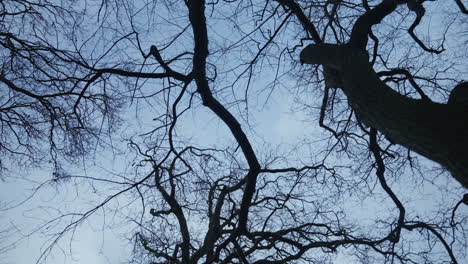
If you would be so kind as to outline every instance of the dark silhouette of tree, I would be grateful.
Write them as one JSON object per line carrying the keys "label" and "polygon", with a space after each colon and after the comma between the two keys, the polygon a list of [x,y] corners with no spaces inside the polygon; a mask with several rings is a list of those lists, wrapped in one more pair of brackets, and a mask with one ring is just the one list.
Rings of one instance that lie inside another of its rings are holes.
{"label": "dark silhouette of tree", "polygon": [[[54,236],[38,261],[43,261],[59,242],[101,211],[119,212],[132,233],[130,240],[135,245],[132,260],[136,263],[330,263],[341,256],[362,263],[462,263],[466,256],[466,195],[462,193],[468,185],[468,106],[465,95],[468,88],[463,79],[466,69],[466,32],[459,29],[468,22],[463,1],[384,0],[380,1],[237,0],[93,1],[27,1],[11,0],[0,3],[0,46],[2,61],[0,73],[1,166],[5,172],[26,164],[52,171],[52,177],[39,185],[26,200],[2,210],[19,208],[47,186],[73,185],[84,200],[89,191],[98,196],[74,211],[58,210],[50,220],[41,222],[34,232],[47,231],[54,225]],[[295,94],[294,110],[311,117],[306,126],[321,129],[288,146],[271,147],[271,142],[263,144],[253,119],[265,104],[273,108],[285,103]],[[225,142],[214,142],[208,132],[194,130],[187,122],[191,116],[208,116],[228,128],[223,134]],[[78,169],[110,158],[118,161],[118,168],[104,167],[105,173],[73,173]],[[428,189],[434,194],[428,211],[418,200]],[[437,26],[427,26],[427,17],[433,17]],[[432,28],[425,36],[418,28]]]}
{"label": "dark silhouette of tree", "polygon": [[[395,11],[398,1],[384,1],[380,4],[363,14],[354,24],[349,41],[343,45],[329,45],[325,44],[309,46],[301,52],[301,60],[305,62],[325,65],[338,72],[342,88],[346,95],[350,104],[362,122],[376,129],[392,139],[395,143],[400,144],[416,152],[445,166],[460,183],[466,187],[468,186],[468,140],[468,124],[466,116],[468,104],[461,98],[459,103],[453,98],[451,103],[436,103],[422,96],[420,100],[407,97],[396,92],[379,79],[378,75],[373,69],[366,50],[369,35],[372,26],[380,23],[385,17]],[[425,9],[419,1],[406,1],[409,8],[417,13],[417,18],[409,30],[413,38],[425,51],[437,53],[443,52],[427,48],[414,34],[413,30],[420,21]],[[459,85],[457,90],[465,90],[468,86],[464,83]],[[464,97],[460,95],[456,97]]]}
{"label": "dark silhouette of tree", "polygon": [[116,116],[119,97],[112,90],[101,74],[92,70],[92,63],[96,63],[100,58],[83,61],[73,35],[78,33],[68,32],[81,23],[78,12],[68,5],[60,6],[48,1],[3,1],[0,7],[1,28],[0,33],[1,60],[0,82],[2,86],[0,113],[2,128],[0,143],[0,150],[4,158],[11,157],[17,165],[37,164],[48,159],[54,164],[54,175],[59,176],[63,173],[62,161],[72,161],[88,152],[88,148],[105,137],[106,132],[110,132],[117,123]]}

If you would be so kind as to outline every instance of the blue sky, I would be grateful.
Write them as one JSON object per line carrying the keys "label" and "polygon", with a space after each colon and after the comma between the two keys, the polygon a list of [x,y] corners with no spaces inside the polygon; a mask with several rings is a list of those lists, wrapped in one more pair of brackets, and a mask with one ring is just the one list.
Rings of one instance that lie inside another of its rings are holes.
{"label": "blue sky", "polygon": [[[0,264],[34,263],[56,236],[69,222],[59,221],[44,225],[47,221],[63,214],[88,211],[112,194],[119,192],[121,185],[104,182],[87,181],[79,177],[91,177],[124,182],[132,177],[138,177],[132,164],[135,156],[125,148],[129,136],[142,141],[137,135],[147,131],[156,125],[153,119],[165,108],[157,108],[166,102],[159,97],[135,102],[123,109],[122,114],[124,121],[113,143],[117,146],[113,151],[100,149],[94,152],[92,158],[70,166],[69,173],[77,179],[58,183],[50,183],[52,167],[49,163],[37,168],[26,168],[14,167],[4,174],[4,181],[0,183],[0,230],[7,229],[7,235],[0,234]],[[210,42],[214,55],[209,57],[210,62],[218,64],[219,73],[224,71],[224,78],[211,87],[218,92],[214,95],[229,104],[229,110],[238,118],[260,156],[267,156],[266,152],[283,153],[290,166],[317,162],[330,134],[317,126],[318,112],[321,102],[320,91],[312,86],[297,88],[297,82],[288,72],[293,67],[309,67],[284,63],[279,69],[283,82],[277,86],[267,101],[274,69],[255,72],[257,78],[247,94],[248,105],[234,101],[243,99],[246,85],[245,78],[229,88],[233,75],[241,73],[244,68],[233,68],[239,64],[249,62],[251,58],[242,54],[258,49],[254,42],[247,42],[226,55],[220,50],[244,36],[242,31],[235,31],[219,21],[224,21],[221,11],[216,10],[209,32],[220,38]],[[124,263],[130,257],[133,245],[129,241],[138,228],[129,221],[143,213],[147,217],[149,212],[144,212],[135,195],[131,193],[114,198],[103,210],[98,210],[78,226],[65,234],[47,257],[48,264],[74,263]],[[415,186],[415,178],[405,176],[412,173],[407,169],[396,179],[388,179],[401,199],[412,209],[411,216],[428,215],[441,204],[454,205],[460,189],[445,181],[446,174],[438,177],[438,166],[420,158],[421,163],[427,167],[427,180]],[[233,138],[224,124],[203,106],[197,96],[193,108],[181,117],[177,125],[177,137],[189,140],[203,146],[233,146]],[[369,183],[354,196],[341,197],[336,206],[348,211],[350,218],[370,223],[378,217],[390,215],[395,208],[372,177],[368,175]],[[164,12],[142,11],[136,7],[125,11],[138,13],[136,23],[141,29],[142,44],[145,50],[153,43],[166,43],[187,23],[185,15],[175,16]],[[94,56],[105,49],[97,44],[105,43],[118,29],[94,39],[85,45],[86,36],[93,34],[96,21],[84,19],[83,24],[87,26],[78,42],[83,44],[85,53]],[[164,51],[166,58],[188,49],[192,39],[184,34],[179,45]],[[406,66],[417,68],[421,65],[425,67],[422,71],[430,71],[434,65],[443,64],[438,58],[426,56],[417,64]],[[120,57],[117,52],[108,60],[133,59],[140,55],[135,46]],[[335,153],[327,159],[330,163],[339,158],[340,165],[347,166],[355,165],[343,155]],[[250,16],[240,16],[238,23],[245,26],[246,31],[254,27]],[[424,27],[418,33],[426,32],[439,21],[435,18],[424,20]],[[391,59],[397,65],[407,46],[392,53]],[[294,33],[288,32],[278,41],[282,44],[295,45],[298,41],[286,39]],[[151,92],[162,83],[150,82],[142,87],[142,92]],[[366,175],[356,175],[353,169],[346,170],[346,177],[364,179]],[[337,254],[336,264],[353,263],[350,259]],[[455,46],[459,39],[455,34],[461,30],[455,29],[448,46]],[[124,14],[122,21],[122,31],[128,30],[129,18]],[[466,58],[466,50],[455,50],[453,57]],[[392,29],[392,21],[381,27],[384,34]],[[461,63],[455,67],[466,74],[466,64]],[[2,253],[1,248],[15,242],[12,249]],[[446,196],[441,196],[444,192],[436,191],[436,187],[447,188]],[[304,111],[298,110],[306,101],[310,107]],[[464,207],[457,212],[461,215],[466,214],[468,210]],[[182,71],[189,67],[181,63],[177,67]],[[36,192],[35,188],[44,182],[48,182]],[[157,21],[146,28],[145,22]],[[68,41],[59,42],[64,46],[71,45]],[[280,49],[273,47],[271,53],[275,54]],[[326,193],[325,189],[318,189],[316,193]],[[260,62],[266,65],[271,61],[266,59]],[[436,92],[435,97],[442,98],[443,94]],[[111,18],[105,26],[113,26]],[[73,215],[63,219],[79,219]],[[168,24],[161,28],[161,20]],[[443,21],[451,21],[450,17],[445,17]],[[33,197],[22,203],[32,193]],[[230,6],[223,11],[232,11]],[[42,227],[39,232],[34,232],[38,227]],[[97,12],[95,6],[90,12]],[[398,31],[395,35],[407,33]],[[185,97],[182,104],[188,104]]]}

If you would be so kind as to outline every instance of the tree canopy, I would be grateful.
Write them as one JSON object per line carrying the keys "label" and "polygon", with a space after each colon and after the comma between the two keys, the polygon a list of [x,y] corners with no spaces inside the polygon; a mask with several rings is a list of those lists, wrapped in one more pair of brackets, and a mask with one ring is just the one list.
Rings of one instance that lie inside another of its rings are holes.
{"label": "tree canopy", "polygon": [[[7,0],[0,2],[0,123],[0,177],[6,194],[0,207],[3,212],[25,211],[30,203],[36,225],[2,224],[0,234],[6,238],[0,252],[10,250],[32,235],[41,234],[48,239],[37,261],[46,263],[67,238],[73,250],[73,235],[89,222],[102,222],[103,229],[118,229],[133,246],[130,262],[141,263],[464,263],[467,251],[468,160],[468,85],[466,81],[468,52],[467,11],[462,0],[371,0],[351,1],[329,0],[172,0],[144,1],[101,0],[55,1],[51,0]],[[8,186],[24,180],[31,189],[19,198],[9,197]],[[57,194],[43,206],[40,194]]]}

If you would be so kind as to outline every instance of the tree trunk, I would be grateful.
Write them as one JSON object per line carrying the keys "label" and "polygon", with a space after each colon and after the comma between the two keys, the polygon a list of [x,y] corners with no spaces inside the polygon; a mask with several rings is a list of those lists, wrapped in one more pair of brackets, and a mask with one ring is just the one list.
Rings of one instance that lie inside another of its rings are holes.
{"label": "tree trunk", "polygon": [[352,48],[346,45],[320,44],[316,44],[307,46],[301,53],[300,58],[304,63],[315,64],[321,64],[337,70],[342,80],[342,89],[347,97],[350,105],[362,122],[376,129],[397,143],[438,163],[448,169],[451,173],[464,187],[468,189],[468,104],[465,102],[449,104],[442,104],[405,97],[392,89],[380,80],[369,62],[367,53],[363,50]]}

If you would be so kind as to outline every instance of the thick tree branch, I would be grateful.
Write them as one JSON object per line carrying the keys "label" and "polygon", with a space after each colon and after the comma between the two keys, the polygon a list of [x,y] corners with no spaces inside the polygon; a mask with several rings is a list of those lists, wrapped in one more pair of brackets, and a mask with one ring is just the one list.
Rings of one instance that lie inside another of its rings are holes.
{"label": "thick tree branch", "polygon": [[452,174],[463,186],[468,187],[468,126],[465,114],[468,110],[468,104],[464,102],[449,104],[442,104],[408,98],[396,92],[380,80],[368,60],[368,56],[364,50],[329,44],[317,44],[306,47],[301,53],[301,59],[307,63],[326,65],[338,70],[343,80],[343,90],[347,97],[350,105],[364,123],[377,129],[395,142],[439,163],[448,169]]}
{"label": "thick tree branch", "polygon": [[419,1],[415,0],[409,0],[407,4],[408,8],[416,14],[416,17],[414,21],[408,30],[408,32],[415,42],[424,50],[431,53],[439,54],[444,51],[444,49],[438,50],[426,47],[426,45],[418,38],[414,32],[415,28],[418,26],[422,19],[425,13],[425,9],[422,4]]}
{"label": "thick tree branch", "polygon": [[239,229],[241,232],[245,231],[247,220],[249,207],[254,193],[258,174],[260,170],[260,166],[255,153],[246,135],[242,129],[240,124],[232,114],[217,100],[213,96],[206,77],[206,59],[208,55],[208,39],[205,13],[205,2],[202,0],[193,0],[187,2],[189,10],[189,18],[192,25],[194,36],[194,44],[193,73],[197,86],[197,90],[201,97],[204,105],[211,109],[229,128],[241,148],[249,166],[249,170],[246,176],[246,184],[240,210],[239,219]]}
{"label": "thick tree branch", "polygon": [[343,82],[342,88],[347,97],[351,107],[365,124],[375,128],[396,142],[446,167],[452,174],[464,187],[468,188],[468,125],[464,113],[468,112],[468,104],[463,102],[452,104],[442,104],[408,98],[396,92],[380,80],[369,62],[368,55],[365,49],[368,41],[368,35],[372,26],[381,22],[383,18],[395,10],[397,1],[391,0],[383,0],[379,5],[363,14],[355,23],[350,40],[347,45],[317,44],[307,46],[300,54],[301,61],[312,64],[320,64],[338,71]]}
{"label": "thick tree branch", "polygon": [[284,6],[288,7],[291,11],[291,12],[295,14],[299,21],[310,35],[316,44],[321,43],[322,43],[322,40],[319,35],[315,27],[308,17],[303,12],[301,7],[293,0],[275,0],[277,1]]}
{"label": "thick tree branch", "polygon": [[424,222],[417,221],[417,222],[408,223],[404,225],[405,230],[406,229],[411,230],[416,229],[414,228],[426,229],[430,232],[437,237],[437,238],[442,244],[446,250],[451,259],[451,263],[454,264],[458,264],[458,262],[449,244],[438,231],[428,224]]}
{"label": "thick tree branch", "polygon": [[467,14],[468,14],[468,11],[464,5],[461,0],[454,0],[458,6],[459,8],[462,12],[462,13]]}
{"label": "thick tree branch", "polygon": [[400,239],[401,229],[404,223],[405,219],[405,208],[401,202],[393,191],[387,183],[385,177],[385,166],[384,161],[380,153],[380,148],[377,141],[377,130],[371,127],[370,137],[369,148],[373,155],[377,166],[376,170],[376,174],[381,186],[384,190],[390,197],[399,210],[399,214],[397,227],[390,233],[389,238],[392,242],[397,243]]}
{"label": "thick tree branch", "polygon": [[161,174],[163,173],[160,168],[156,167],[154,170],[154,174],[156,187],[163,197],[164,199],[170,207],[172,212],[176,217],[178,221],[183,242],[182,243],[182,263],[189,263],[190,257],[189,259],[190,253],[190,233],[188,227],[187,221],[181,206],[173,194],[173,189],[170,194],[165,190],[161,182]]}
{"label": "thick tree branch", "polygon": [[380,23],[384,18],[395,10],[397,5],[395,0],[384,0],[374,8],[366,12],[361,16],[358,19],[354,24],[349,42],[349,45],[355,48],[365,49],[367,45],[368,40],[368,36],[372,26]]}

